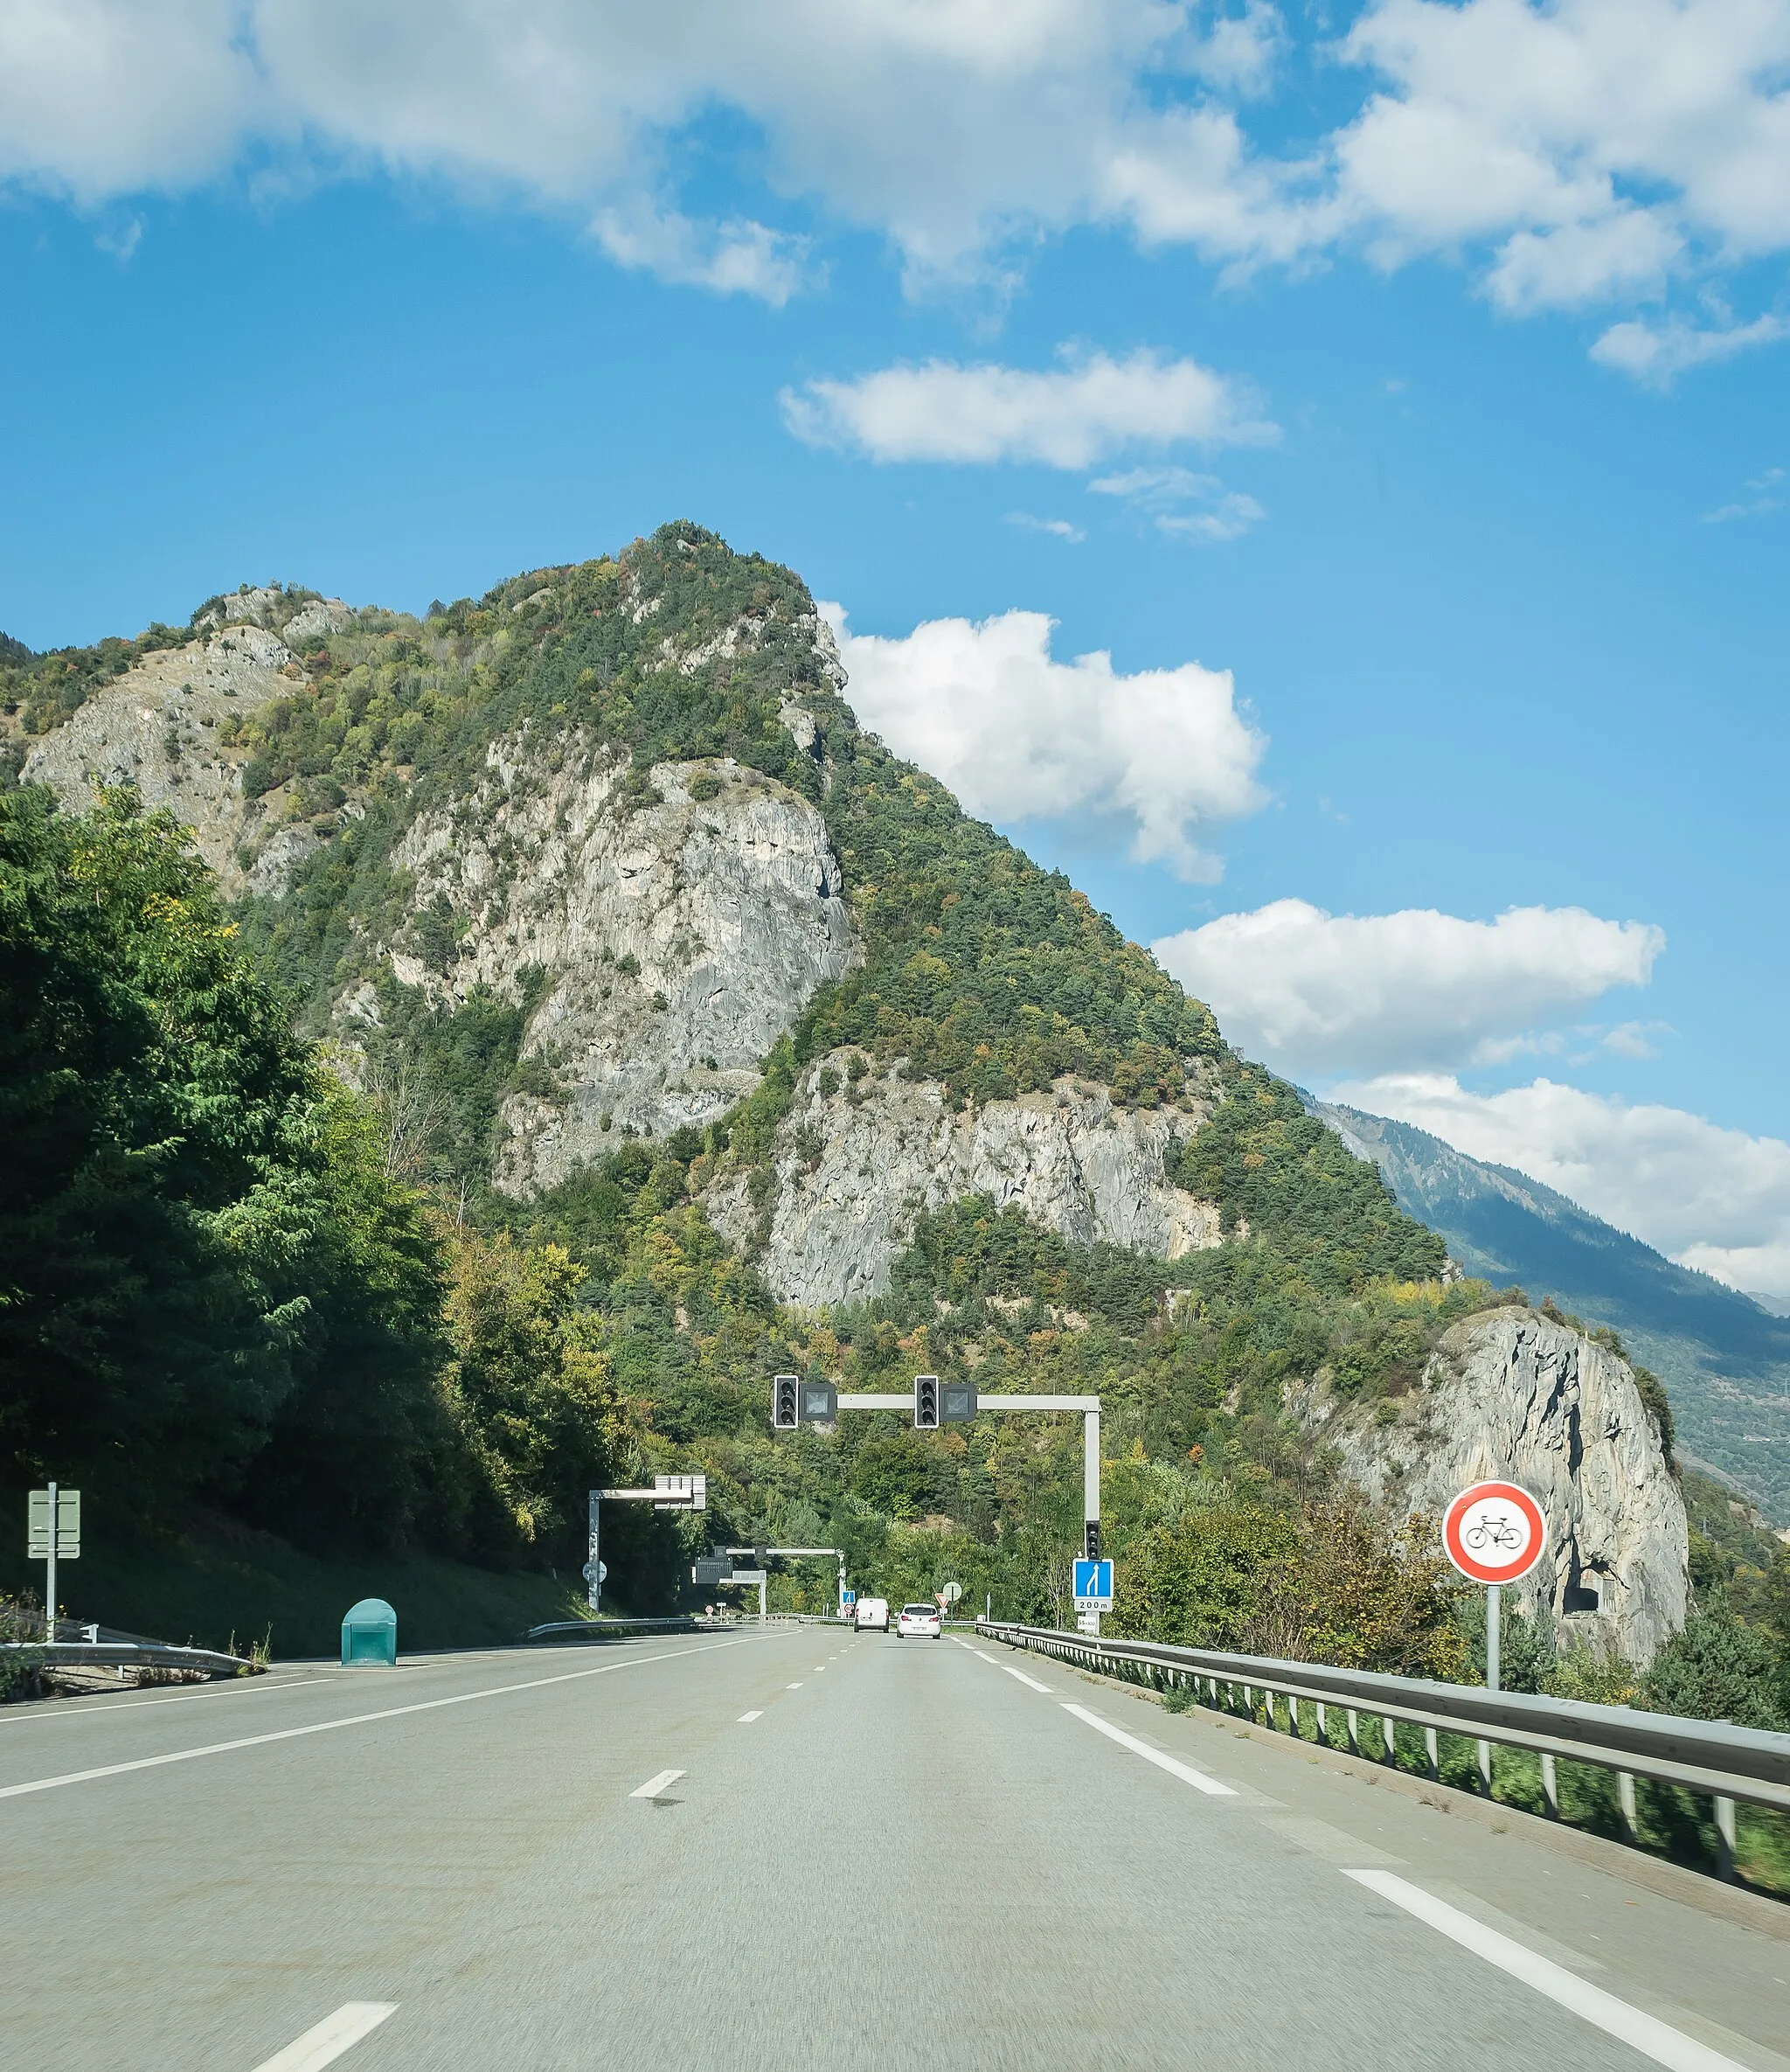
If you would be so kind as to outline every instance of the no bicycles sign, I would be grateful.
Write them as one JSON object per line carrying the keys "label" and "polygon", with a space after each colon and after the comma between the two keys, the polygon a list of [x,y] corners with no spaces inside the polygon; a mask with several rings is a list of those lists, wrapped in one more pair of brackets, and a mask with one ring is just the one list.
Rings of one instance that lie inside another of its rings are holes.
{"label": "no bicycles sign", "polygon": [[1443,1535],[1446,1551],[1455,1568],[1469,1579],[1488,1586],[1514,1582],[1530,1572],[1546,1548],[1545,1522],[1538,1504],[1526,1491],[1509,1482],[1488,1480],[1472,1484],[1452,1501],[1445,1516]]}

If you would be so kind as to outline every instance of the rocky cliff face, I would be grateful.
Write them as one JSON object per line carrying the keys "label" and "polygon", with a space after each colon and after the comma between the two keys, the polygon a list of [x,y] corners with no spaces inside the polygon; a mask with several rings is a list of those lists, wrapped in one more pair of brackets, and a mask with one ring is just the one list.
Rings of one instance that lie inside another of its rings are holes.
{"label": "rocky cliff face", "polygon": [[[726,758],[654,766],[647,789],[631,786],[628,768],[575,740],[538,753],[525,734],[492,744],[486,778],[468,801],[413,822],[393,860],[413,878],[413,909],[434,919],[434,966],[420,952],[417,924],[389,952],[395,976],[450,1000],[482,984],[513,999],[534,971],[542,988],[522,1048],[559,1077],[561,1095],[512,1095],[504,1109],[497,1183],[517,1195],[550,1185],[630,1132],[655,1136],[715,1119],[759,1084],[760,1060],[823,983],[843,975],[857,955],[836,859],[818,811],[781,784]],[[350,1012],[372,1014],[371,988],[364,988]]]}
{"label": "rocky cliff face", "polygon": [[1473,1480],[1495,1477],[1517,1481],[1537,1498],[1549,1522],[1549,1552],[1516,1590],[1526,1611],[1551,1618],[1561,1639],[1579,1638],[1643,1664],[1684,1620],[1689,1596],[1687,1519],[1682,1495],[1662,1456],[1658,1429],[1642,1404],[1627,1363],[1582,1335],[1522,1308],[1484,1312],[1457,1325],[1444,1337],[1419,1390],[1394,1401],[1390,1422],[1309,1386],[1294,1392],[1291,1408],[1340,1451],[1347,1473],[1388,1510],[1440,1519],[1452,1498]]}
{"label": "rocky cliff face", "polygon": [[[308,830],[280,840],[281,800],[246,800],[240,775],[246,755],[219,746],[216,734],[242,713],[289,689],[301,672],[290,648],[277,636],[251,623],[146,657],[28,751],[20,777],[49,786],[70,811],[90,810],[96,789],[134,782],[150,809],[166,808],[195,830],[200,852],[221,878],[228,893],[276,889],[295,860],[316,844]],[[264,843],[252,869],[239,865],[238,848]]]}
{"label": "rocky cliff face", "polygon": [[230,896],[280,891],[295,866],[318,846],[318,836],[308,824],[288,825],[284,787],[252,800],[243,795],[242,773],[247,753],[222,746],[217,737],[246,713],[302,684],[305,673],[291,643],[352,622],[354,612],[339,600],[310,599],[295,605],[281,592],[262,589],[234,594],[201,617],[199,637],[183,648],[152,652],[31,747],[21,769],[21,781],[45,783],[72,812],[89,810],[96,789],[133,783],[150,810],[168,809],[195,831],[198,848]]}
{"label": "rocky cliff face", "polygon": [[1051,1091],[957,1110],[937,1082],[906,1081],[900,1070],[848,1077],[858,1053],[844,1049],[808,1067],[778,1143],[776,1195],[767,1229],[755,1228],[757,1212],[742,1178],[716,1189],[708,1199],[711,1219],[736,1245],[763,1238],[762,1269],[780,1298],[808,1307],[864,1299],[887,1290],[891,1262],[908,1241],[919,1215],[969,1193],[989,1193],[1002,1207],[1013,1203],[1073,1243],[1101,1240],[1169,1259],[1221,1242],[1218,1212],[1164,1179],[1164,1157],[1170,1142],[1190,1136],[1208,1112],[1204,1106],[1142,1111],[1115,1107],[1106,1089],[1062,1078]]}

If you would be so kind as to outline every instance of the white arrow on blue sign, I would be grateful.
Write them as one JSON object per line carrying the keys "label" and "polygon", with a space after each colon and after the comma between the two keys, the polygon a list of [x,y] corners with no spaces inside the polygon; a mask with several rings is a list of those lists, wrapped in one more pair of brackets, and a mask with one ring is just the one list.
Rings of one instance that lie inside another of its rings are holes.
{"label": "white arrow on blue sign", "polygon": [[1073,1596],[1077,1611],[1095,1610],[1105,1611],[1112,1609],[1114,1563],[1111,1559],[1091,1560],[1077,1559],[1073,1564]]}

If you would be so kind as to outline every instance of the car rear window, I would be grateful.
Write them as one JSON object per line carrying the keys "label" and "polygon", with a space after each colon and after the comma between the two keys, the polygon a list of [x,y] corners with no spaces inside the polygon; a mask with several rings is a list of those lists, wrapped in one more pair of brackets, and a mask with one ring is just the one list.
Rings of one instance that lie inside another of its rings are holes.
{"label": "car rear window", "polygon": [[937,1616],[935,1608],[928,1605],[913,1604],[903,1607],[904,1616],[928,1617]]}

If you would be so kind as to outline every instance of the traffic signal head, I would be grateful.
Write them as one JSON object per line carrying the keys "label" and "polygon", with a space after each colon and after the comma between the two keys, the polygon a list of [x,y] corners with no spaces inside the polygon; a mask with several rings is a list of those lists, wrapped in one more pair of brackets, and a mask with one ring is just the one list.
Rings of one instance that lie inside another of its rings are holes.
{"label": "traffic signal head", "polygon": [[974,1384],[953,1382],[942,1385],[940,1394],[940,1415],[943,1422],[962,1422],[973,1420],[977,1413],[977,1392]]}
{"label": "traffic signal head", "polygon": [[800,1420],[798,1377],[792,1374],[778,1374],[774,1379],[772,1422],[774,1430],[793,1430],[796,1429]]}
{"label": "traffic signal head", "polygon": [[837,1417],[837,1388],[833,1383],[825,1381],[803,1381],[800,1387],[799,1405],[801,1421],[806,1422],[834,1422]]}
{"label": "traffic signal head", "polygon": [[914,1379],[913,1424],[916,1430],[937,1430],[940,1423],[940,1382],[935,1374],[921,1374]]}

